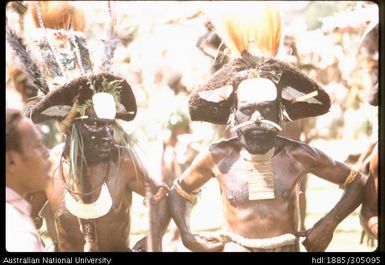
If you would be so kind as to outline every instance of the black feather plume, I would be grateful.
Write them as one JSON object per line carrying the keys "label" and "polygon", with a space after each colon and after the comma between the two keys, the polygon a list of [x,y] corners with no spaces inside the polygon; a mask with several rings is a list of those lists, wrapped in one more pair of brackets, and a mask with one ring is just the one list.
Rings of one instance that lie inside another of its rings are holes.
{"label": "black feather plume", "polygon": [[41,70],[37,65],[32,59],[26,48],[25,44],[23,43],[22,38],[18,37],[14,31],[9,28],[8,23],[6,26],[6,37],[8,42],[15,52],[19,59],[25,67],[25,71],[30,77],[33,81],[33,86],[40,90],[45,94],[49,93],[49,88],[47,84],[43,74]]}

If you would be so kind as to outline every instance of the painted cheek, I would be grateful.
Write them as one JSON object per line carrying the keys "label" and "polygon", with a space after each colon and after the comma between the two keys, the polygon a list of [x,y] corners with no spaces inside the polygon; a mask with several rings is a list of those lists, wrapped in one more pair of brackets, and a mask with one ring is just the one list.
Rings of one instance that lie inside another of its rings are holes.
{"label": "painted cheek", "polygon": [[112,138],[114,134],[114,129],[110,128],[106,129],[108,130],[109,138]]}
{"label": "painted cheek", "polygon": [[105,129],[101,130],[100,134],[100,138],[102,139],[111,140],[113,136],[113,129],[111,129],[107,127],[108,128],[103,128]]}
{"label": "painted cheek", "polygon": [[271,112],[269,113],[265,115],[264,115],[266,119],[271,120],[269,121],[277,122],[279,121],[278,114],[275,112]]}

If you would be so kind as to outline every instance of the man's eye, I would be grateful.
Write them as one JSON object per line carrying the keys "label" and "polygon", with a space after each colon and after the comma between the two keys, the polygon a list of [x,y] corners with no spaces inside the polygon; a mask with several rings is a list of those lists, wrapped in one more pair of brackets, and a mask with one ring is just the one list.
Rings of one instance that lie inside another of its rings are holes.
{"label": "man's eye", "polygon": [[267,112],[271,112],[272,108],[270,107],[265,107],[264,110],[265,114]]}
{"label": "man's eye", "polygon": [[85,123],[85,126],[91,129],[93,129],[97,128],[98,125],[96,121],[91,121],[93,122],[89,122]]}
{"label": "man's eye", "polygon": [[251,115],[254,111],[251,109],[246,109],[242,110],[242,114],[243,113],[246,115]]}
{"label": "man's eye", "polygon": [[89,126],[97,126],[98,125],[97,121],[91,121],[86,124]]}

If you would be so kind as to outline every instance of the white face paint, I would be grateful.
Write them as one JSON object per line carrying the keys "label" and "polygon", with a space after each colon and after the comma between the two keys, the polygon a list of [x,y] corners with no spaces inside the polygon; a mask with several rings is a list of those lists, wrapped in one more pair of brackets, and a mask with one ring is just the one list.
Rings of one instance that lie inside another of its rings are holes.
{"label": "white face paint", "polygon": [[116,113],[116,108],[115,101],[112,95],[108,93],[103,92],[99,92],[99,93],[94,94],[92,98],[93,106],[95,112],[97,117],[101,119],[111,119],[111,120],[115,119]]}
{"label": "white face paint", "polygon": [[237,93],[238,101],[241,102],[248,102],[259,103],[267,101],[272,101],[276,100],[277,96],[277,89],[275,85],[271,80],[263,78],[254,78],[252,79],[248,79],[241,82],[238,87]]}
{"label": "white face paint", "polygon": [[[238,108],[242,105],[253,104],[257,104],[268,101],[275,101],[277,98],[277,89],[275,85],[271,80],[263,78],[254,78],[252,79],[248,79],[241,82],[238,87],[237,93],[238,103]],[[261,114],[256,108],[254,112],[250,117],[249,120],[244,121],[237,125],[232,127],[231,131],[236,131],[242,129],[243,127],[252,125],[256,123],[264,123],[274,127],[279,131],[282,131],[282,129],[279,125],[272,121],[261,116]]]}

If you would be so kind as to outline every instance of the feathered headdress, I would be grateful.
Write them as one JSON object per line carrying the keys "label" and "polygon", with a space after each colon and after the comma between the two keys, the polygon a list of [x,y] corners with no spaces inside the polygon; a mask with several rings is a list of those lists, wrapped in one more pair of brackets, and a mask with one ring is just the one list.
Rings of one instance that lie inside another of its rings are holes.
{"label": "feathered headdress", "polygon": [[230,50],[234,56],[240,57],[243,51],[247,51],[256,56],[268,56],[273,57],[277,54],[281,38],[281,16],[278,9],[266,3],[259,3],[255,4],[235,2],[229,2],[219,6],[215,11],[208,10],[211,19],[219,35]]}
{"label": "feathered headdress", "polygon": [[261,2],[256,3],[238,2],[225,3],[215,7],[215,12],[208,12],[219,34],[226,45],[231,51],[234,58],[214,74],[212,78],[196,89],[190,94],[189,107],[190,115],[192,120],[203,121],[220,124],[226,124],[236,97],[236,92],[239,84],[246,79],[261,78],[266,78],[272,81],[277,88],[282,104],[282,116],[289,120],[293,120],[305,117],[316,116],[327,112],[330,107],[330,99],[326,92],[315,82],[302,73],[295,67],[273,58],[277,54],[281,39],[281,17],[278,8],[272,4]]}
{"label": "feathered headdress", "polygon": [[[67,30],[72,29],[72,30],[84,32],[86,24],[84,14],[82,10],[73,6],[70,2],[66,1],[40,1],[40,7],[36,5],[35,0],[29,3],[31,11],[32,17],[35,25],[38,29],[40,27],[39,16],[39,12],[46,28],[55,29],[63,29]],[[40,11],[36,9],[40,8]]]}
{"label": "feathered headdress", "polygon": [[[125,79],[109,72],[117,42],[114,30],[115,17],[110,8],[111,22],[108,35],[110,39],[105,42],[105,55],[99,73],[93,73],[93,66],[90,59],[85,36],[83,32],[85,24],[83,13],[74,7],[71,2],[53,1],[33,1],[30,6],[36,29],[32,36],[35,47],[29,50],[20,37],[19,37],[7,26],[7,40],[23,64],[33,83],[44,95],[31,107],[29,115],[34,122],[38,123],[51,119],[59,121],[59,129],[70,135],[69,142],[66,142],[70,165],[67,187],[65,191],[65,204],[68,210],[80,219],[85,242],[84,251],[99,249],[93,240],[95,230],[94,223],[84,219],[95,219],[108,213],[112,205],[111,196],[105,183],[103,184],[99,197],[94,203],[85,204],[74,199],[69,193],[69,189],[78,192],[83,192],[84,177],[81,169],[79,175],[76,174],[78,166],[82,167],[87,164],[84,154],[82,137],[73,121],[78,117],[85,117],[87,108],[93,108],[94,112],[98,118],[111,120],[118,119],[129,121],[135,118],[137,110],[136,100],[131,87]],[[115,123],[115,132],[114,137],[116,145],[125,146],[130,144],[125,132],[119,124]],[[39,51],[42,64],[36,63],[31,54],[35,50]],[[134,151],[130,151],[131,157],[140,163]],[[119,157],[121,148],[117,148]],[[79,188],[75,183],[80,183]]]}
{"label": "feathered headdress", "polygon": [[[29,6],[34,23],[37,28],[31,35],[36,49],[28,49],[20,37],[7,26],[7,39],[11,47],[15,50],[16,54],[24,65],[27,72],[33,81],[34,86],[43,92],[44,96],[39,99],[30,110],[31,119],[37,123],[50,119],[55,119],[62,122],[61,126],[64,131],[70,125],[75,117],[80,116],[84,113],[84,109],[95,105],[95,94],[100,94],[98,98],[103,97],[110,99],[104,103],[114,102],[116,111],[110,112],[109,118],[116,118],[130,121],[135,117],[137,108],[135,98],[130,86],[124,78],[109,73],[113,55],[117,44],[115,30],[115,16],[109,7],[111,22],[108,34],[109,38],[105,43],[105,55],[98,74],[93,74],[93,66],[91,62],[84,33],[85,21],[83,12],[73,6],[70,2],[60,1],[33,1]],[[41,63],[36,63],[33,55],[40,56]],[[38,49],[38,54],[31,52]],[[96,114],[101,112],[96,110]]]}

